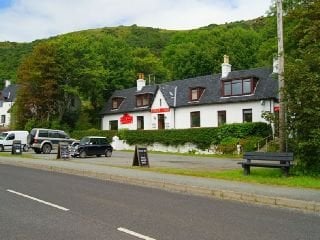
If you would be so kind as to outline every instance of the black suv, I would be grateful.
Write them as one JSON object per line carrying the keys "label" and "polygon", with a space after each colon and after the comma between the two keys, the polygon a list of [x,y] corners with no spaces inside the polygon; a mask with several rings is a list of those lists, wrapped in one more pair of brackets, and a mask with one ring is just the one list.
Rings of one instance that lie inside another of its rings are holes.
{"label": "black suv", "polygon": [[34,130],[33,128],[28,136],[28,141],[27,141],[29,145],[37,154],[42,153],[49,154],[53,149],[57,149],[60,142],[65,142],[70,144],[75,140],[70,138],[64,131],[60,130],[47,129],[39,128],[34,128]]}
{"label": "black suv", "polygon": [[104,155],[107,157],[111,157],[113,149],[113,148],[108,142],[106,138],[107,137],[91,136],[86,136],[81,139],[79,145],[75,151],[73,155],[73,157],[77,157],[78,155],[81,159],[87,156],[91,156],[95,155],[98,157],[102,156],[100,155]]}

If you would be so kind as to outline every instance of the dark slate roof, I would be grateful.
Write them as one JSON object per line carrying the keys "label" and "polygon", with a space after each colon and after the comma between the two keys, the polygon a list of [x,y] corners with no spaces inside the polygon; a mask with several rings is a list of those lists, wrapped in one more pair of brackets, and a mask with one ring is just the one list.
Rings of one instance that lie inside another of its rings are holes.
{"label": "dark slate roof", "polygon": [[[164,83],[157,86],[153,85],[144,87],[141,92],[147,92],[149,91],[155,93],[158,88],[161,91],[170,107],[180,107],[197,105],[214,104],[238,102],[243,102],[270,99],[277,99],[278,95],[278,83],[276,79],[272,77],[272,68],[262,67],[264,68],[258,68],[247,70],[234,71],[230,72],[226,78],[221,79],[221,74],[209,75],[186,79],[173,81]],[[141,108],[135,108],[135,102],[136,88],[115,91],[112,97],[109,99],[101,113],[104,114],[120,113],[127,112],[140,111]],[[249,95],[226,97],[221,96],[221,80],[225,80],[241,78],[248,78],[253,77],[259,79],[254,94]],[[190,88],[203,87],[205,89],[199,101],[190,102]],[[111,99],[114,97],[119,97],[121,96],[126,98],[118,110],[111,110]],[[149,108],[144,109],[149,111]]]}
{"label": "dark slate roof", "polygon": [[[136,87],[120,90],[116,90],[106,103],[104,107],[101,112],[101,114],[106,114],[121,113],[139,111],[145,111],[150,110],[150,107],[141,107],[137,108],[136,105],[136,95],[144,94],[148,93],[153,94],[154,97],[158,86],[156,85],[149,85],[144,87],[139,91],[138,92]],[[118,109],[112,109],[112,98],[114,98],[115,97],[120,97],[125,98]]]}
{"label": "dark slate roof", "polygon": [[1,97],[0,97],[2,101],[11,102],[15,101],[16,96],[18,87],[16,84],[12,84],[4,88],[1,92]]}

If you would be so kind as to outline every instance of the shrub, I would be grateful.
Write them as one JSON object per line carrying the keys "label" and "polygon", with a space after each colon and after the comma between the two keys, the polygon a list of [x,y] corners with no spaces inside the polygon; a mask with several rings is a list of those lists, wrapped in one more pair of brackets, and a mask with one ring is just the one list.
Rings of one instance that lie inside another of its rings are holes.
{"label": "shrub", "polygon": [[100,130],[96,129],[90,129],[88,130],[77,130],[72,132],[71,135],[72,138],[79,139],[83,138],[85,136],[102,136],[107,138],[110,143],[112,141],[113,136],[117,135],[117,131]]}
{"label": "shrub", "polygon": [[[242,124],[231,124],[216,128],[202,128],[180,129],[154,130],[135,130],[121,129],[118,131],[110,131],[93,129],[82,131],[74,131],[71,135],[72,137],[80,139],[84,136],[91,135],[105,136],[111,140],[112,137],[116,135],[122,140],[126,141],[130,145],[150,145],[154,143],[161,143],[161,144],[174,146],[183,145],[187,143],[192,143],[202,150],[207,149],[213,144],[219,144],[234,145],[231,147],[235,147],[237,142],[241,139],[251,136],[265,137],[271,134],[271,127],[265,123],[244,123]],[[230,151],[228,146],[224,151]]]}

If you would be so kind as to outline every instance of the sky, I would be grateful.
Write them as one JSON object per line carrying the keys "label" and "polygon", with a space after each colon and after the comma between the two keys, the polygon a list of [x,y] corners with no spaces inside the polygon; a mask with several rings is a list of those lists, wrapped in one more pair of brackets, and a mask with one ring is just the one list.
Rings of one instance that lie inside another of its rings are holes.
{"label": "sky", "polygon": [[0,41],[23,42],[27,42],[76,31],[103,27],[130,26],[134,24],[141,26],[175,30],[193,29],[213,24],[222,24],[235,21],[253,19],[265,15],[271,4],[271,0],[0,0]]}

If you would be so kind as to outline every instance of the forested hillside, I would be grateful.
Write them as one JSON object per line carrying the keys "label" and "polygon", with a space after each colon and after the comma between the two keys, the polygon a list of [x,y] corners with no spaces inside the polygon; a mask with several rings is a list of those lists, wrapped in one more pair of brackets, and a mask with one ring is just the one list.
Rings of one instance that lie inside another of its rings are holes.
{"label": "forested hillside", "polygon": [[[147,77],[150,74],[159,82],[205,74],[219,71],[223,54],[229,54],[234,69],[240,69],[271,64],[273,55],[276,54],[276,23],[273,18],[260,18],[255,20],[239,22],[221,25],[212,25],[198,29],[186,31],[174,31],[142,27],[134,25],[129,27],[122,26],[89,30],[71,33],[58,36],[48,39],[38,40],[31,43],[22,43],[0,42],[0,80],[7,79],[16,80],[17,76],[17,70],[22,60],[26,55],[30,54],[34,46],[44,42],[56,42],[66,51],[70,51],[77,52],[78,56],[74,55],[73,57],[81,57],[81,54],[88,53],[89,49],[99,55],[92,46],[104,44],[112,46],[114,54],[121,56],[125,48],[126,58],[130,58],[130,63],[125,70],[131,71],[131,82],[135,77],[137,72],[144,72]],[[92,59],[97,56],[91,56]]]}

